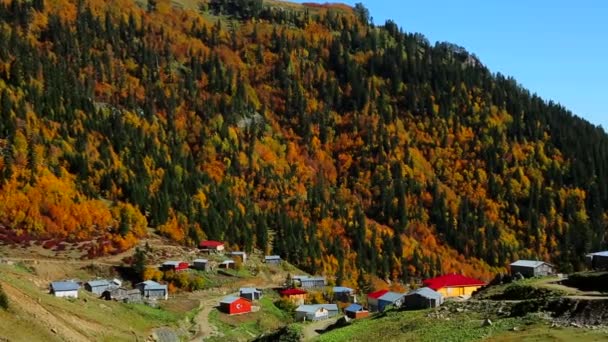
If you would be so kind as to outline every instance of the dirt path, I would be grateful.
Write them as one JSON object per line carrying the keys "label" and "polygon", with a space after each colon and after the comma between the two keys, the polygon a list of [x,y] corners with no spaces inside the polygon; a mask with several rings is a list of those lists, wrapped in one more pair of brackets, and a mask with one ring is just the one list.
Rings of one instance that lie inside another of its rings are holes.
{"label": "dirt path", "polygon": [[212,310],[214,310],[217,305],[219,305],[219,301],[223,296],[217,296],[217,298],[209,299],[205,301],[201,301],[200,307],[202,308],[195,318],[194,321],[197,331],[196,335],[191,338],[191,341],[200,341],[212,336],[221,336],[221,334],[215,326],[210,323],[209,316]]}
{"label": "dirt path", "polygon": [[112,267],[117,265],[117,263],[111,263],[107,262],[99,261],[99,259],[83,260],[58,259],[46,258],[43,259],[39,258],[31,258],[1,257],[0,260],[3,260],[15,262],[41,263],[67,264],[86,266],[92,264]]}
{"label": "dirt path", "polygon": [[337,322],[340,317],[341,316],[337,316],[327,320],[317,321],[310,323],[304,326],[303,331],[303,341],[310,341],[316,337],[320,335],[316,330],[324,330],[331,325]]}

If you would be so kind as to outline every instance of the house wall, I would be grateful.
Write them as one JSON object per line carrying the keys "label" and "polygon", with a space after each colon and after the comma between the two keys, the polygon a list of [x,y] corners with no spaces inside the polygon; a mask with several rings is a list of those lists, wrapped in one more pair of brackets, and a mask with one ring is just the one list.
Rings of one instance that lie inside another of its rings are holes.
{"label": "house wall", "polygon": [[517,275],[515,274],[520,273],[525,277],[534,277],[535,275],[535,269],[531,267],[521,266],[511,266],[511,274],[513,275]]}
{"label": "house wall", "polygon": [[594,255],[592,258],[592,268],[595,269],[600,269],[600,270],[604,269],[608,269],[608,256]]}
{"label": "house wall", "polygon": [[149,298],[166,299],[164,300],[168,299],[168,296],[167,291],[163,290],[153,290],[145,289],[144,291],[144,295]]}
{"label": "house wall", "polygon": [[381,312],[388,306],[391,305],[398,307],[400,307],[403,302],[403,299],[400,299],[395,302],[390,302],[385,300],[379,299],[378,302],[378,306],[377,310]]}
{"label": "house wall", "polygon": [[86,290],[95,294],[99,295],[103,294],[104,291],[108,290],[110,286],[109,285],[92,287],[87,284],[85,284],[85,288]]}
{"label": "house wall", "polygon": [[535,275],[538,276],[546,276],[551,275],[555,272],[554,271],[553,267],[547,264],[543,264],[541,265],[535,269]]}
{"label": "house wall", "polygon": [[376,298],[369,298],[368,296],[368,306],[370,310],[370,311],[375,312],[375,311],[379,311],[378,304],[378,299]]}
{"label": "house wall", "polygon": [[72,291],[59,291],[52,293],[57,297],[74,298],[78,298],[78,290],[74,290]]}
{"label": "house wall", "polygon": [[440,305],[439,301],[433,298],[428,298],[419,294],[412,294],[404,297],[403,304],[406,309],[410,309],[414,310],[430,308],[436,307]]}
{"label": "house wall", "polygon": [[196,262],[193,264],[193,268],[199,270],[203,270],[204,272],[207,268],[207,263],[204,263]]}
{"label": "house wall", "polygon": [[365,310],[362,311],[354,312],[348,311],[347,313],[346,311],[346,316],[352,319],[359,319],[364,318],[369,316],[369,311]]}
{"label": "house wall", "polygon": [[304,294],[300,294],[302,295],[293,295],[285,297],[287,299],[294,303],[296,305],[303,305],[306,299],[306,295]]}
{"label": "house wall", "polygon": [[483,286],[462,286],[460,287],[445,287],[435,291],[437,291],[445,297],[469,296],[471,296],[473,292]]}

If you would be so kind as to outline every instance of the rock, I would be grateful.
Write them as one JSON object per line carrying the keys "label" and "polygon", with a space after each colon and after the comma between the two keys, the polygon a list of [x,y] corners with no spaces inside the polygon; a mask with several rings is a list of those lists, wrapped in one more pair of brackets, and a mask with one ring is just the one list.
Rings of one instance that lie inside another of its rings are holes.
{"label": "rock", "polygon": [[514,332],[521,330],[517,327],[514,327],[509,330],[514,331],[516,331]]}
{"label": "rock", "polygon": [[493,324],[493,322],[489,319],[485,319],[482,324],[483,327],[490,326],[494,325]]}
{"label": "rock", "polygon": [[56,328],[51,328],[51,332],[53,332],[55,334],[59,333],[58,332]]}
{"label": "rock", "polygon": [[575,322],[571,322],[570,325],[577,328],[581,328],[581,324],[580,326],[579,324]]}
{"label": "rock", "polygon": [[456,308],[456,312],[462,313],[460,312],[466,311],[462,308]]}

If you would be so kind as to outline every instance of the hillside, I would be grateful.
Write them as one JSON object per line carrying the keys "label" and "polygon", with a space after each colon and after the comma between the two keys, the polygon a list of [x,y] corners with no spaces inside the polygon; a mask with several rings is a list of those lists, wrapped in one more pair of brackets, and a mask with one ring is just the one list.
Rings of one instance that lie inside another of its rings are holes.
{"label": "hillside", "polygon": [[604,247],[608,202],[608,138],[604,131],[520,87],[513,79],[490,72],[476,56],[449,42],[432,45],[421,34],[405,33],[391,21],[377,27],[369,23],[369,12],[362,6],[295,4],[257,0],[183,2],[115,0],[0,0],[0,240],[9,245],[41,244],[51,249],[63,243],[78,244],[81,258],[125,252],[147,234],[148,227],[184,245],[194,245],[205,238],[226,241],[231,248],[277,254],[309,272],[335,276],[335,282],[368,290],[374,277],[405,282],[444,272],[460,272],[487,279],[514,259],[536,257],[550,260],[566,272],[581,268],[586,252]]}

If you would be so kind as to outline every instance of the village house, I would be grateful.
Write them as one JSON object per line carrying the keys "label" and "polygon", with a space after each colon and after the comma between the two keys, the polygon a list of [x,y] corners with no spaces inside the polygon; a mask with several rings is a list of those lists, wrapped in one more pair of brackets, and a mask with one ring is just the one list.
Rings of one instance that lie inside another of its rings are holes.
{"label": "village house", "polygon": [[439,307],[443,302],[443,297],[440,293],[433,290],[427,287],[423,287],[416,290],[411,291],[403,297],[403,307],[413,310],[431,308]]}
{"label": "village house", "polygon": [[608,251],[600,251],[602,252],[598,252],[587,254],[586,257],[588,265],[591,269],[598,270],[607,270],[608,268]]}
{"label": "village house", "polygon": [[363,308],[363,306],[359,304],[355,303],[353,303],[344,309],[345,314],[348,318],[355,319],[359,319],[364,318],[369,316],[369,311]]}
{"label": "village house", "polygon": [[223,298],[220,302],[220,309],[221,311],[230,315],[243,314],[251,312],[252,308],[251,302],[247,299],[240,297],[228,296]]}
{"label": "village house", "polygon": [[236,263],[233,261],[235,260],[227,259],[229,260],[225,260],[219,263],[218,266],[221,269],[235,269],[236,267]]}
{"label": "village house", "polygon": [[404,293],[390,292],[390,291],[378,298],[377,310],[382,313],[388,306],[392,306],[398,308],[402,306],[403,301]]}
{"label": "village house", "polygon": [[199,245],[200,250],[203,251],[211,253],[211,252],[216,253],[223,253],[225,249],[225,246],[223,242],[216,241],[210,240],[206,240],[208,241],[201,241]]}
{"label": "village house", "polygon": [[282,261],[280,256],[278,255],[267,255],[269,256],[265,256],[264,261],[265,263],[270,264],[280,264],[281,262]]}
{"label": "village house", "polygon": [[138,289],[131,289],[131,290],[121,287],[117,287],[119,288],[114,288],[104,291],[101,295],[102,298],[106,300],[112,300],[121,301],[125,303],[140,303],[143,299],[141,291]]}
{"label": "village house", "polygon": [[236,258],[240,258],[240,259],[242,263],[246,263],[247,259],[247,255],[246,252],[238,251],[231,251],[233,252],[229,252],[229,255],[233,257],[233,259]]}
{"label": "village house", "polygon": [[262,296],[262,292],[259,290],[255,288],[240,288],[239,292],[240,296],[241,297],[247,299],[251,301],[255,300],[259,300]]}
{"label": "village house", "polygon": [[304,288],[318,288],[323,287],[326,285],[326,281],[325,277],[319,277],[299,276],[295,276],[291,278],[295,283],[297,285]]}
{"label": "village house", "polygon": [[148,280],[143,282],[136,284],[136,288],[138,289],[143,297],[150,299],[161,299],[168,300],[168,289],[167,285],[163,285],[151,280]]}
{"label": "village house", "polygon": [[551,264],[542,261],[532,260],[519,260],[515,262],[510,264],[511,275],[513,276],[519,273],[523,276],[527,278],[539,276],[546,276],[551,275],[555,273],[555,267]]}
{"label": "village house", "polygon": [[161,269],[161,270],[166,271],[176,271],[174,272],[187,271],[189,268],[189,263],[181,261],[167,261],[162,264]]}
{"label": "village house", "polygon": [[80,287],[77,282],[69,281],[59,281],[50,283],[50,293],[54,295],[55,297],[59,297],[78,298],[78,291]]}
{"label": "village house", "polygon": [[367,297],[368,306],[369,310],[374,312],[379,311],[378,306],[378,299],[387,293],[388,293],[388,290],[380,290],[368,294]]}
{"label": "village house", "polygon": [[338,308],[336,304],[315,304],[313,305],[301,305],[296,309],[295,314],[295,321],[313,321],[324,320],[338,315]]}
{"label": "village house", "polygon": [[336,286],[332,289],[334,301],[335,300],[340,300],[338,301],[348,302],[353,295],[355,291],[351,288],[340,286]]}
{"label": "village house", "polygon": [[84,284],[85,290],[86,290],[93,293],[97,295],[101,295],[102,293],[108,289],[113,286],[109,281],[101,279],[102,280],[93,280],[88,282]]}
{"label": "village house", "polygon": [[289,288],[291,289],[287,289],[280,291],[280,293],[281,297],[290,301],[296,305],[303,305],[307,297],[307,291],[306,291],[299,289],[293,288]]}
{"label": "village house", "polygon": [[428,279],[423,281],[424,285],[440,293],[445,297],[456,297],[460,296],[465,297],[470,297],[474,291],[486,285],[483,281],[457,274],[450,274]]}
{"label": "village house", "polygon": [[206,271],[207,271],[209,261],[207,260],[209,259],[197,259],[193,260],[193,265],[192,267],[197,270]]}
{"label": "village house", "polygon": [[116,278],[115,278],[110,281],[110,287],[117,288],[122,286],[122,281]]}

